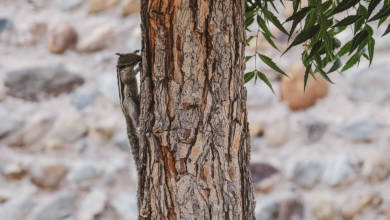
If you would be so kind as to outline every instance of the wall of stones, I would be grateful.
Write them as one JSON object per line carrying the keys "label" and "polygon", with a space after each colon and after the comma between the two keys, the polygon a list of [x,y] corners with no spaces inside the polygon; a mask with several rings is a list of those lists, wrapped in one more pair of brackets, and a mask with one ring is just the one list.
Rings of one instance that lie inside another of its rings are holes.
{"label": "wall of stones", "polygon": [[[136,172],[129,151],[124,122],[119,106],[115,70],[116,52],[133,51],[140,48],[139,7],[136,0],[54,0],[3,0],[0,4],[0,219],[26,219],[31,220],[54,219],[97,219],[102,220],[121,219],[126,220],[135,219],[136,205]],[[247,63],[247,69],[259,68],[269,76],[275,89],[275,95],[261,82],[247,84],[248,92],[248,104],[252,142],[251,168],[256,189],[257,219],[264,220],[337,220],[341,219],[390,220],[390,76],[388,72],[390,65],[390,46],[385,39],[378,38],[376,57],[370,69],[365,62],[343,74],[331,74],[334,85],[329,85],[319,78],[310,80],[307,93],[303,93],[303,70],[299,63],[299,52],[294,50],[282,57],[259,37],[258,43],[249,45],[247,53],[251,54],[257,49],[274,58],[288,73],[291,77],[282,79],[258,60]],[[286,47],[286,37],[273,30],[281,49]],[[285,10],[285,16],[292,12]],[[347,32],[341,38],[349,37]]]}

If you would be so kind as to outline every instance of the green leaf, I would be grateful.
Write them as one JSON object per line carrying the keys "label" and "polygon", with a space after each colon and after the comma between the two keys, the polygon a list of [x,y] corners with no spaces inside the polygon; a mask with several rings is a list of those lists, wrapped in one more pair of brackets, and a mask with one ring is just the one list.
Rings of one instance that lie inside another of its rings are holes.
{"label": "green leaf", "polygon": [[357,53],[350,57],[350,58],[344,66],[342,70],[341,71],[343,72],[349,69],[353,66],[359,61],[362,54],[364,54],[365,50],[365,48],[361,49],[363,50],[357,52]]}
{"label": "green leaf", "polygon": [[364,29],[358,33],[353,39],[351,47],[349,53],[350,55],[363,41],[364,43],[364,41],[369,35],[368,31],[365,29]]}
{"label": "green leaf", "polygon": [[268,79],[265,74],[259,71],[255,71],[257,72],[257,76],[265,83],[266,83],[267,86],[271,89],[274,94],[275,94],[274,90],[272,86],[272,85]]}
{"label": "green leaf", "polygon": [[244,74],[244,79],[245,83],[249,82],[255,75],[255,72],[253,71],[249,72]]}
{"label": "green leaf", "polygon": [[262,11],[264,14],[265,18],[272,22],[278,29],[287,35],[288,35],[288,33],[285,29],[281,23],[274,14],[264,7],[263,6]]}
{"label": "green leaf", "polygon": [[333,11],[331,15],[333,15],[346,10],[352,7],[361,1],[359,0],[342,0],[340,4],[336,6],[336,7]]}
{"label": "green leaf", "polygon": [[380,19],[383,17],[388,16],[390,13],[390,7],[388,7],[384,6],[379,12],[370,19],[367,21],[369,22]]}
{"label": "green leaf", "polygon": [[258,54],[258,55],[262,61],[274,70],[286,76],[288,75],[276,65],[277,64],[273,62],[272,59],[267,56],[260,54]]}
{"label": "green leaf", "polygon": [[246,56],[245,58],[245,62],[247,62],[255,56],[253,55],[251,56]]}
{"label": "green leaf", "polygon": [[319,31],[320,27],[319,25],[314,25],[316,26],[313,26],[308,29],[304,30],[297,35],[297,36],[291,44],[285,51],[283,54],[287,52],[290,48],[294,46],[302,43],[311,38]]}
{"label": "green leaf", "polygon": [[367,18],[368,17],[370,16],[372,12],[375,8],[380,2],[382,0],[371,0],[369,5],[368,8],[368,14]]}
{"label": "green leaf", "polygon": [[368,41],[368,45],[369,59],[369,65],[371,65],[373,59],[374,53],[375,44],[375,40],[374,38],[370,38]]}
{"label": "green leaf", "polygon": [[333,83],[329,77],[328,78],[327,73],[326,73],[321,69],[323,68],[317,68],[318,71],[322,77],[328,81],[328,82],[333,84]]}
{"label": "green leaf", "polygon": [[388,34],[389,32],[390,34],[390,24],[389,24],[386,29],[383,35],[382,36],[382,37]]}
{"label": "green leaf", "polygon": [[274,48],[279,51],[279,50],[272,39],[271,40],[271,36],[263,32],[262,33],[264,37],[270,45]]}
{"label": "green leaf", "polygon": [[298,22],[302,20],[306,15],[307,13],[311,8],[312,7],[307,7],[303,8],[299,11],[296,13],[295,13],[288,18],[287,18],[285,22],[294,21],[298,21]]}
{"label": "green leaf", "polygon": [[270,37],[274,37],[270,31],[269,30],[265,22],[261,17],[262,16],[257,16],[257,22],[260,27],[264,32],[266,34],[270,36]]}
{"label": "green leaf", "polygon": [[304,93],[306,88],[306,87],[310,71],[311,71],[311,65],[310,65],[306,67],[304,78]]}
{"label": "green leaf", "polygon": [[353,23],[358,20],[358,19],[362,17],[361,15],[352,15],[350,16],[349,16],[345,18],[333,26],[333,27],[346,26]]}
{"label": "green leaf", "polygon": [[338,57],[330,69],[327,73],[331,73],[337,70],[341,67],[342,64],[340,59]]}

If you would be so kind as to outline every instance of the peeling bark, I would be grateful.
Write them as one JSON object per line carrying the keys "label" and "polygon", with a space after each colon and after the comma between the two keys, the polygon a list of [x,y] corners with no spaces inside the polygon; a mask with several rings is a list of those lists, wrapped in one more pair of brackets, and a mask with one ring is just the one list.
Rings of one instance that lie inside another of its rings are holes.
{"label": "peeling bark", "polygon": [[141,99],[140,124],[140,168],[138,198],[140,219],[254,219],[254,202],[252,182],[249,170],[250,149],[246,103],[246,91],[243,80],[244,63],[244,0],[141,0],[142,32],[143,36],[141,85],[140,94]]}

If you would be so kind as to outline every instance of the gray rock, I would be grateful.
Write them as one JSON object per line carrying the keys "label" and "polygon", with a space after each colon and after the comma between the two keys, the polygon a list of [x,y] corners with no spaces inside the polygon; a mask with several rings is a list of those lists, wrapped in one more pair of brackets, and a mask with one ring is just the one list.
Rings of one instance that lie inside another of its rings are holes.
{"label": "gray rock", "polygon": [[129,220],[136,219],[136,215],[134,215],[134,213],[138,213],[137,203],[137,199],[135,194],[131,194],[127,193],[128,194],[124,194],[116,195],[110,202],[111,206],[113,207],[119,219],[125,220]]}
{"label": "gray rock", "polygon": [[79,7],[84,1],[85,0],[59,0],[59,3],[58,3],[61,10],[66,11],[75,9]]}
{"label": "gray rock", "polygon": [[105,73],[101,75],[98,76],[98,80],[97,84],[99,92],[108,97],[119,103],[119,94],[117,81],[116,76],[116,74],[112,72],[113,73]]}
{"label": "gray rock", "polygon": [[88,93],[84,93],[76,94],[72,99],[72,103],[77,109],[82,110],[87,107],[93,104],[95,101],[97,94],[95,93],[90,92]]}
{"label": "gray rock", "polygon": [[0,18],[0,34],[4,31],[12,25],[10,24],[12,24],[10,20],[6,18]]}
{"label": "gray rock", "polygon": [[118,132],[114,137],[113,140],[115,144],[119,149],[124,151],[125,152],[131,152],[130,147],[129,141],[127,136],[126,133],[122,132]]}
{"label": "gray rock", "polygon": [[33,199],[29,196],[25,195],[21,195],[23,196],[16,197],[8,201],[3,204],[0,204],[0,219],[5,220],[23,220],[29,211],[29,210],[33,204]]}
{"label": "gray rock", "polygon": [[89,193],[88,193],[82,201],[79,208],[78,217],[77,219],[82,220],[94,220],[96,215],[100,214],[104,209],[107,201],[107,195],[105,191],[97,189],[96,189]]}
{"label": "gray rock", "polygon": [[251,107],[266,107],[270,105],[272,101],[273,98],[275,98],[272,92],[265,84],[261,82],[257,82],[256,84],[251,82],[251,83],[246,84],[246,85],[248,92],[247,105]]}
{"label": "gray rock", "polygon": [[48,5],[49,1],[50,0],[28,0],[29,4],[30,3],[37,8],[42,8]]}
{"label": "gray rock", "polygon": [[5,85],[8,89],[8,94],[14,97],[21,98],[25,100],[33,101],[37,101],[45,99],[52,96],[57,96],[61,94],[71,92],[78,87],[84,83],[84,79],[76,74],[72,74],[62,66],[57,66],[53,67],[32,67],[10,72],[7,75],[5,81]]}
{"label": "gray rock", "polygon": [[15,117],[11,116],[9,115],[11,114],[1,111],[0,112],[0,122],[1,120],[0,127],[0,139],[4,138],[10,134],[16,131],[22,127],[24,123],[20,120]]}
{"label": "gray rock", "polygon": [[50,115],[43,114],[40,114],[33,116],[28,124],[21,129],[16,132],[8,137],[7,137],[6,141],[10,146],[15,147],[22,147],[29,146],[33,145],[37,143],[43,138],[44,138],[52,127],[54,123],[55,119],[54,116]]}
{"label": "gray rock", "polygon": [[33,211],[30,220],[63,220],[71,216],[73,212],[74,208],[74,201],[73,196],[71,192],[60,192],[53,195],[53,196],[43,203],[39,204]]}
{"label": "gray rock", "polygon": [[292,197],[290,198],[272,198],[262,201],[258,205],[260,206],[257,210],[256,217],[257,220],[302,220],[304,216],[304,206],[301,200],[297,198]]}
{"label": "gray rock", "polygon": [[352,182],[356,177],[355,168],[356,170],[359,163],[358,159],[351,156],[345,155],[340,155],[328,161],[324,169],[324,172],[322,177],[322,181],[331,186],[334,186],[349,182]]}
{"label": "gray rock", "polygon": [[356,74],[352,76],[349,82],[349,87],[347,91],[348,96],[353,100],[361,101],[378,103],[382,103],[386,101],[390,101],[390,86],[389,88],[390,80],[390,76],[388,72],[389,67],[387,63],[386,64],[378,65],[372,68],[361,71]]}
{"label": "gray rock", "polygon": [[252,176],[252,180],[256,183],[260,182],[265,179],[270,177],[275,174],[279,172],[279,170],[273,166],[269,164],[265,163],[251,163],[250,165],[250,169]]}
{"label": "gray rock", "polygon": [[296,161],[292,162],[288,168],[289,175],[293,182],[297,184],[302,187],[306,187],[309,188],[314,186],[318,181],[321,177],[323,172],[323,168],[321,164],[317,160],[311,159],[307,159],[301,158],[303,159],[294,160]]}
{"label": "gray rock", "polygon": [[74,183],[79,186],[82,187],[88,187],[91,181],[101,176],[103,172],[94,165],[89,163],[81,163],[73,167],[67,175],[66,179],[70,182]]}
{"label": "gray rock", "polygon": [[378,124],[377,123],[374,119],[370,118],[366,117],[368,118],[360,118],[345,122],[337,127],[335,130],[335,132],[337,135],[345,137],[350,138],[355,141],[361,141],[365,142],[373,140],[373,136],[375,132],[378,128]]}
{"label": "gray rock", "polygon": [[316,142],[320,140],[324,134],[327,128],[328,127],[326,123],[317,119],[308,117],[310,118],[306,118],[304,122],[303,122],[305,130],[305,134],[306,142],[311,143],[312,143]]}

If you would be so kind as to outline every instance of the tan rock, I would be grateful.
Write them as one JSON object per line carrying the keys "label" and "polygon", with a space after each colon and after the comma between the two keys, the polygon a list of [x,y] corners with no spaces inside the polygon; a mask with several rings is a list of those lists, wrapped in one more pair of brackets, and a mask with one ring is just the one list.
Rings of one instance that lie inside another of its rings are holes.
{"label": "tan rock", "polygon": [[116,5],[121,1],[118,0],[91,0],[89,6],[88,12],[91,13],[95,13],[100,12],[107,9],[111,8]]}
{"label": "tan rock", "polygon": [[5,166],[3,170],[3,174],[6,178],[11,179],[20,179],[24,177],[27,172],[26,169],[19,164],[9,164]]}
{"label": "tan rock", "polygon": [[125,17],[131,15],[135,13],[139,13],[140,11],[140,1],[136,0],[128,0],[124,6],[122,12],[122,16]]}
{"label": "tan rock", "polygon": [[349,200],[344,203],[345,204],[342,208],[342,214],[344,218],[345,219],[349,220],[350,219],[354,219],[355,216],[361,213],[365,209],[369,207],[376,208],[382,203],[382,197],[377,193],[367,193],[369,194],[364,194],[357,197],[350,198]]}
{"label": "tan rock", "polygon": [[67,24],[64,24],[57,26],[49,35],[47,39],[47,45],[51,53],[60,54],[64,53],[67,49],[73,47],[77,42],[78,36],[76,31],[71,25]]}
{"label": "tan rock", "polygon": [[44,137],[45,137],[48,132],[52,127],[54,122],[54,118],[50,116],[44,115],[39,115],[33,118],[32,118],[31,122],[19,131],[15,133],[8,138],[6,140],[9,145],[15,147],[19,147],[30,146],[37,143],[38,142]]}
{"label": "tan rock", "polygon": [[274,121],[268,124],[265,129],[264,136],[266,142],[268,146],[274,147],[278,147],[282,145],[289,139],[290,127],[288,119],[279,119],[281,120]]}
{"label": "tan rock", "polygon": [[390,173],[390,153],[388,152],[374,152],[376,153],[367,154],[363,160],[362,173],[362,174],[367,181],[373,183],[377,183],[385,180],[389,177]]}
{"label": "tan rock", "polygon": [[6,90],[2,82],[0,82],[0,102],[5,100],[6,98],[6,94],[7,96]]}
{"label": "tan rock", "polygon": [[38,166],[38,165],[33,167],[30,172],[31,172],[31,181],[36,185],[39,187],[49,189],[59,188],[58,187],[68,171],[68,167],[66,165],[60,164],[45,164],[47,165]]}
{"label": "tan rock", "polygon": [[253,121],[249,123],[249,129],[250,137],[252,138],[262,136],[262,135],[264,131],[264,126],[261,122]]}
{"label": "tan rock", "polygon": [[314,79],[310,75],[306,87],[306,91],[304,91],[304,76],[305,68],[300,64],[294,64],[288,73],[289,77],[282,77],[281,81],[280,86],[281,99],[286,102],[291,110],[302,110],[312,106],[316,103],[317,100],[326,97],[328,93],[328,82],[319,75]]}
{"label": "tan rock", "polygon": [[111,46],[114,44],[117,38],[117,35],[114,28],[110,25],[106,25],[97,28],[90,33],[87,37],[78,43],[77,48],[78,51],[87,53],[102,50]]}
{"label": "tan rock", "polygon": [[337,212],[331,202],[327,200],[320,200],[314,207],[313,213],[314,215],[316,220],[333,220],[337,219]]}

